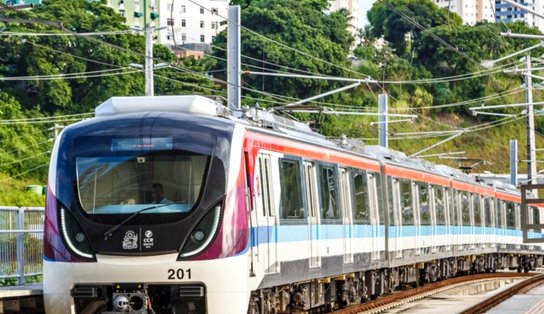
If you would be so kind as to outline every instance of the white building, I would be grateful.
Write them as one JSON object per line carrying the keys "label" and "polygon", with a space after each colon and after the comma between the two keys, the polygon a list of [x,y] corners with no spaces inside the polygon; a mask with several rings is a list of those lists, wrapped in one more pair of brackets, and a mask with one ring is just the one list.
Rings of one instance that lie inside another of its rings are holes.
{"label": "white building", "polygon": [[[510,22],[519,21],[525,21],[529,26],[533,26],[538,28],[542,32],[544,32],[544,18],[536,17],[532,14],[504,2],[497,0],[496,4],[497,22],[501,21],[506,23]],[[531,9],[541,14],[544,14],[544,0],[512,0],[518,3],[521,3]]]}
{"label": "white building", "polygon": [[[107,5],[126,18],[128,26],[135,28],[144,28],[147,22],[159,30],[157,43],[172,46],[174,45],[174,38],[177,45],[192,43],[203,43],[207,44],[211,43],[215,35],[226,27],[226,19],[228,15],[228,8],[229,0],[198,0],[198,5],[193,2],[186,0],[108,0]],[[151,18],[152,13],[154,18]]]}
{"label": "white building", "polygon": [[469,25],[474,25],[478,22],[482,21],[495,22],[495,16],[494,12],[495,8],[495,1],[483,0],[433,0],[437,5],[442,8],[446,7],[452,12],[457,13],[462,19],[464,24]]}
{"label": "white building", "polygon": [[348,11],[351,18],[350,25],[348,29],[352,35],[352,36],[357,37],[358,30],[362,27],[360,19],[361,19],[363,13],[360,10],[359,0],[330,0],[330,6],[329,11],[333,12],[341,9],[345,9]]}
{"label": "white building", "polygon": [[228,15],[228,10],[229,0],[198,0],[199,5],[187,0],[161,0],[160,13],[160,26],[166,26],[166,29],[161,30],[159,42],[162,44],[173,46],[175,41],[176,46],[189,43],[211,43],[215,36],[225,28]]}

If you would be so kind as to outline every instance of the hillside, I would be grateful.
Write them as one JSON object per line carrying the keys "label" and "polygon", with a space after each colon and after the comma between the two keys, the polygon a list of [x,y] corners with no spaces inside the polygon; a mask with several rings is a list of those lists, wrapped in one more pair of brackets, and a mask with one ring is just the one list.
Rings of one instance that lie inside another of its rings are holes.
{"label": "hillside", "polygon": [[[505,60],[491,68],[482,67],[486,60],[494,60],[532,46],[539,42],[500,37],[500,33],[506,31],[505,25],[483,23],[472,26],[462,25],[459,16],[439,8],[432,1],[388,0],[392,7],[377,1],[368,14],[370,25],[355,38],[347,31],[350,18],[345,11],[327,13],[327,0],[265,0],[260,1],[243,1],[242,12],[242,105],[268,107],[288,104],[360,81],[358,87],[306,103],[315,113],[286,113],[313,124],[324,134],[333,137],[346,136],[361,139],[368,145],[376,145],[378,133],[375,116],[332,115],[321,114],[324,109],[350,113],[377,112],[377,93],[389,94],[389,113],[418,115],[414,122],[390,123],[390,147],[411,155],[452,136],[452,130],[466,130],[461,136],[427,151],[422,155],[464,151],[463,157],[486,160],[475,168],[476,172],[506,173],[509,169],[509,140],[518,139],[518,160],[526,160],[526,133],[523,107],[491,110],[504,116],[471,115],[470,107],[525,103],[523,84],[524,61],[514,58]],[[3,10],[4,19],[0,24],[5,34],[0,37],[0,176],[0,205],[43,205],[44,197],[27,194],[25,187],[30,184],[45,185],[52,140],[62,127],[91,116],[94,107],[112,96],[144,95],[145,79],[142,72],[129,67],[130,63],[144,64],[145,38],[130,31],[124,23],[124,18],[99,1],[74,0],[68,5],[63,0],[48,0],[28,11]],[[219,99],[226,99],[226,32],[221,32],[213,39],[211,54],[200,60],[189,58],[179,59],[166,46],[154,45],[155,63],[169,63],[168,67],[155,72],[155,95],[199,94]],[[507,30],[527,34],[541,34],[538,30],[522,23],[510,23]],[[543,147],[544,119],[537,115],[535,122],[537,133],[537,148]],[[431,161],[456,167],[460,164],[453,160],[430,157]],[[401,9],[422,27],[398,15],[391,7]],[[534,103],[544,100],[542,92],[534,88]],[[543,76],[539,61],[535,60],[533,74]],[[249,74],[248,70],[268,72],[268,76]],[[540,57],[544,49],[538,48],[529,53]],[[526,171],[526,163],[518,162],[520,174]],[[303,74],[304,78],[273,76]]]}

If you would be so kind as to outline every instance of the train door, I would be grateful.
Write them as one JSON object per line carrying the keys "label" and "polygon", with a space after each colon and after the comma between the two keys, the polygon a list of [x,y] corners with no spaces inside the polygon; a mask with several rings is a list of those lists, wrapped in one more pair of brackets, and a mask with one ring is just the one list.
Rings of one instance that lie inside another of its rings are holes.
{"label": "train door", "polygon": [[444,188],[441,186],[437,186],[431,185],[432,193],[432,202],[434,215],[433,224],[433,233],[432,252],[435,253],[437,249],[436,248],[437,245],[444,246],[448,246],[447,239],[442,236],[444,233],[444,228],[446,228],[447,224],[446,206],[444,202]]}
{"label": "train door", "polygon": [[501,248],[505,249],[507,246],[506,236],[507,234],[508,223],[507,216],[508,218],[507,212],[509,208],[508,207],[506,202],[502,200],[501,201],[500,209],[501,211],[501,215],[502,219],[501,230],[499,233],[501,236],[501,244],[502,242]]}
{"label": "train door", "polygon": [[353,263],[353,223],[352,208],[351,199],[350,178],[349,173],[345,168],[340,168],[341,191],[342,207],[343,214],[342,214],[344,233],[343,231],[344,241],[344,263]]}
{"label": "train door", "polygon": [[[390,226],[389,239],[393,238],[393,241],[390,241],[389,246],[395,254],[395,258],[403,258],[403,253],[402,228],[405,219],[408,215],[405,216],[405,199],[404,195],[405,185],[409,188],[410,181],[406,181],[406,185],[403,179],[391,178],[392,186],[393,198],[392,196],[393,206],[392,217],[390,217]],[[411,204],[411,190],[409,200]],[[410,218],[412,222],[413,225],[413,218]],[[411,212],[410,215],[414,215]]]}
{"label": "train door", "polygon": [[486,233],[484,247],[486,247],[495,242],[494,231],[495,217],[493,199],[488,196],[484,197],[485,231],[485,235]]}
{"label": "train door", "polygon": [[[424,240],[422,236],[422,226],[426,221],[427,216],[429,213],[427,194],[427,190],[423,188],[423,184],[417,184],[416,182],[412,182],[412,191],[414,214],[415,236],[415,255],[421,255],[421,249],[427,239]],[[422,207],[422,202],[426,208],[423,211]],[[421,197],[424,189],[425,196]]]}
{"label": "train door", "polygon": [[255,185],[255,203],[257,211],[257,217],[258,230],[261,234],[257,237],[263,242],[259,247],[259,254],[260,260],[263,264],[265,273],[275,273],[279,272],[279,263],[277,257],[277,222],[275,213],[273,184],[272,183],[272,168],[271,155],[262,153],[258,157],[256,165]]}
{"label": "train door", "polygon": [[516,245],[516,249],[519,250],[521,249],[522,236],[521,229],[520,207],[520,206],[521,205],[516,203],[515,206],[515,233]]}
{"label": "train door", "polygon": [[367,176],[369,184],[368,183],[369,191],[369,200],[371,232],[371,260],[378,260],[380,257],[380,244],[381,238],[379,230],[380,226],[379,213],[378,184],[381,184],[377,180],[376,174],[368,173]]}
{"label": "train door", "polygon": [[469,241],[470,245],[470,249],[474,250],[476,247],[476,221],[480,220],[481,222],[481,218],[480,216],[476,217],[475,209],[475,205],[477,204],[478,195],[477,195],[473,193],[469,193],[469,198],[470,202],[469,206],[470,210],[469,212],[470,222],[470,236]]}
{"label": "train door", "polygon": [[471,210],[472,206],[470,200],[470,196],[468,192],[462,191],[459,196],[460,197],[459,201],[460,207],[461,221],[461,225],[459,235],[460,245],[464,250],[465,245],[471,243],[470,235],[472,228],[472,223]]}
{"label": "train door", "polygon": [[436,246],[438,242],[437,235],[437,212],[436,195],[436,191],[439,187],[434,186],[425,184],[424,186],[428,189],[428,199],[429,217],[430,221],[428,222],[429,226],[428,225],[429,232],[427,236],[429,239],[430,250],[432,254],[436,252]]}
{"label": "train door", "polygon": [[309,264],[310,268],[321,267],[321,259],[319,249],[319,222],[318,197],[317,190],[316,171],[314,163],[306,161],[304,163],[304,174],[306,190],[306,195],[308,215],[309,249]]}
{"label": "train door", "polygon": [[441,237],[446,244],[446,251],[449,252],[451,251],[452,239],[453,223],[452,219],[451,212],[453,208],[451,200],[451,193],[449,188],[440,187],[439,190],[442,195],[438,194],[438,199],[441,199],[441,203],[443,207],[443,214],[444,216],[442,220],[438,214],[438,222],[443,221],[443,225],[439,234],[441,234]]}

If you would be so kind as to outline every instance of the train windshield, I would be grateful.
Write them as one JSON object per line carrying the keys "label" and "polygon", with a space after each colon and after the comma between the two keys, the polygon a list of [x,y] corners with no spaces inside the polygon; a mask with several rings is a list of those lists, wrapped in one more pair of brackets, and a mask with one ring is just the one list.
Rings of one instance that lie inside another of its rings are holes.
{"label": "train windshield", "polygon": [[209,155],[178,150],[169,150],[170,144],[160,140],[158,145],[167,145],[159,150],[132,150],[128,147],[132,145],[130,140],[116,141],[112,140],[110,155],[95,157],[91,156],[79,157],[75,159],[76,167],[77,187],[80,205],[87,214],[93,215],[116,214],[129,214],[145,209],[141,214],[166,213],[181,213],[190,211],[197,202],[200,194],[208,164],[210,159]]}

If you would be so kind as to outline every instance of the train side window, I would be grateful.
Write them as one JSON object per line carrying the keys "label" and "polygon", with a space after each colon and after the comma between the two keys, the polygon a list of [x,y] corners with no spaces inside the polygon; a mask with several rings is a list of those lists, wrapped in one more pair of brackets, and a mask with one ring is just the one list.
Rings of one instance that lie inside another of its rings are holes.
{"label": "train side window", "polygon": [[351,172],[352,184],[353,214],[354,224],[370,224],[369,198],[367,176],[365,171],[359,170],[354,170]]}
{"label": "train side window", "polygon": [[446,225],[446,212],[444,198],[445,194],[444,193],[444,188],[440,186],[433,186],[434,194],[434,198],[435,208],[437,220],[437,225]]}
{"label": "train side window", "polygon": [[431,215],[429,203],[429,191],[428,184],[423,183],[419,183],[417,184],[418,188],[419,206],[420,211],[421,225],[431,225]]}
{"label": "train side window", "polygon": [[388,202],[388,217],[389,225],[393,226],[397,226],[400,222],[399,213],[400,212],[399,207],[401,207],[400,195],[400,184],[398,179],[387,176],[388,194],[387,192]]}
{"label": "train side window", "polygon": [[379,222],[383,223],[384,221],[384,209],[383,202],[384,202],[382,198],[383,197],[382,186],[382,177],[380,173],[371,173],[371,176],[374,177],[377,197],[377,201],[376,203],[378,207],[378,214]]}
{"label": "train side window", "polygon": [[521,225],[520,208],[520,204],[515,203],[515,229],[520,230],[521,230]]}
{"label": "train side window", "polygon": [[280,206],[281,219],[301,219],[305,217],[303,207],[303,200],[301,170],[300,161],[293,159],[282,158],[279,163],[280,165],[280,185],[281,189]]}
{"label": "train side window", "polygon": [[513,202],[507,201],[506,204],[506,227],[509,229],[515,229],[516,225],[516,215],[515,206]]}
{"label": "train side window", "polygon": [[402,220],[402,225],[414,225],[413,199],[412,194],[412,184],[410,180],[406,179],[400,179],[400,200]]}
{"label": "train side window", "polygon": [[470,198],[468,192],[461,192],[460,195],[460,200],[462,224],[464,226],[469,226],[471,225],[470,212]]}
{"label": "train side window", "polygon": [[474,222],[474,226],[480,227],[481,225],[482,227],[481,200],[480,195],[476,194],[473,194],[473,202]]}
{"label": "train side window", "polygon": [[492,201],[488,196],[484,197],[484,208],[485,226],[488,227],[493,227],[493,222],[494,222],[491,203]]}
{"label": "train side window", "polygon": [[495,226],[498,228],[502,228],[503,224],[502,219],[502,203],[504,202],[498,199],[495,199]]}
{"label": "train side window", "polygon": [[338,207],[338,194],[337,177],[337,173],[336,169],[331,166],[319,165],[318,169],[318,173],[319,179],[318,179],[320,199],[321,219],[336,219],[340,218],[340,213]]}
{"label": "train side window", "polygon": [[266,155],[259,156],[260,180],[260,186],[262,195],[261,199],[262,199],[263,216],[268,216],[272,217],[273,215],[271,208],[272,208],[272,202],[273,198],[271,192],[272,194],[271,183],[271,164],[270,157]]}
{"label": "train side window", "polygon": [[452,191],[451,206],[450,217],[451,225],[454,226],[459,226],[459,220],[458,222],[459,213],[459,209],[460,201],[459,196],[459,191],[455,190]]}

